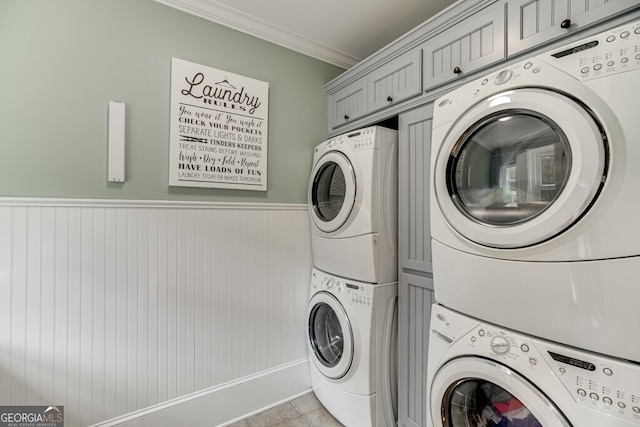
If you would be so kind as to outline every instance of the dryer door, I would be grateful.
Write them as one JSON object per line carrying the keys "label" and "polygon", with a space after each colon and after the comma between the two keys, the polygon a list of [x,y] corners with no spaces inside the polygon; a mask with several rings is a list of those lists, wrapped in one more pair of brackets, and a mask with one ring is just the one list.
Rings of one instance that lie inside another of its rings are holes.
{"label": "dryer door", "polygon": [[352,363],[354,345],[352,331],[348,316],[340,302],[328,292],[317,292],[309,302],[308,323],[308,342],[310,346],[310,355],[313,362],[322,374],[331,379],[339,379],[347,373]]}
{"label": "dryer door", "polygon": [[347,157],[338,151],[331,151],[321,157],[312,170],[309,186],[309,196],[310,214],[314,224],[322,231],[329,233],[337,230],[347,221],[354,207],[356,194],[356,180],[353,168]]}
{"label": "dryer door", "polygon": [[455,122],[445,138],[436,158],[433,174],[434,190],[440,210],[451,226],[462,236],[481,245],[496,248],[520,248],[537,244],[556,236],[570,227],[583,216],[598,196],[606,177],[608,162],[608,149],[602,127],[586,107],[567,95],[540,88],[524,88],[498,94],[478,103]]}
{"label": "dryer door", "polygon": [[568,427],[572,425],[552,402],[544,394],[525,378],[505,366],[493,361],[476,357],[464,357],[449,361],[435,373],[430,392],[430,416],[433,427],[497,426]]}

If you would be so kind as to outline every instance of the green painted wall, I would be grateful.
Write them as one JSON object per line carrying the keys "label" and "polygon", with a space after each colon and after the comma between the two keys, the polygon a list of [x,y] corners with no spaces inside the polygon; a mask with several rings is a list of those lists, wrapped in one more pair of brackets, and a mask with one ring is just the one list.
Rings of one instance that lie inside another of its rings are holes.
{"label": "green painted wall", "polygon": [[[326,137],[326,100],[322,85],[344,71],[339,68],[149,0],[0,0],[0,196],[21,197],[86,198],[289,203],[306,203],[306,191],[313,147]],[[168,158],[170,99],[170,67],[172,56],[267,82],[269,91],[268,192],[172,187],[168,187]],[[122,184],[107,183],[107,107],[110,99],[127,103],[127,147],[126,182]]]}

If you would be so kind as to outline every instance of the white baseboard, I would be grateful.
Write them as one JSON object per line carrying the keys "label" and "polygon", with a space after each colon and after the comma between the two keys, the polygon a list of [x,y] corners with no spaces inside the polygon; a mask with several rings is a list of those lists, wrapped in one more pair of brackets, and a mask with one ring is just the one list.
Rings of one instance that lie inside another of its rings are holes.
{"label": "white baseboard", "polygon": [[224,426],[282,403],[311,390],[308,359],[303,359],[255,375],[185,396],[90,426],[91,427],[176,427]]}

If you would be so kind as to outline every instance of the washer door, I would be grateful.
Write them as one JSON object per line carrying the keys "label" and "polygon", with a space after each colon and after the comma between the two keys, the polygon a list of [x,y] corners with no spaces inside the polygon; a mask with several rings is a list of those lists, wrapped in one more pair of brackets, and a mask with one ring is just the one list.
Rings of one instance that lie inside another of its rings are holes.
{"label": "washer door", "polygon": [[498,94],[476,104],[455,123],[445,138],[436,159],[434,171],[434,189],[441,212],[452,227],[462,236],[481,245],[496,248],[519,248],[538,244],[563,232],[583,216],[595,200],[603,185],[608,165],[608,150],[602,128],[587,108],[567,95],[543,89],[525,88]]}
{"label": "washer door", "polygon": [[315,365],[323,375],[331,379],[339,379],[347,373],[352,363],[354,345],[351,327],[348,317],[342,305],[337,299],[327,292],[319,292],[312,297],[309,304],[308,323],[308,339],[311,351],[311,357]]}
{"label": "washer door", "polygon": [[329,233],[335,231],[345,224],[354,207],[356,194],[356,180],[353,168],[346,156],[339,152],[333,151],[322,156],[312,170],[309,186],[309,200],[311,217],[315,225],[322,231]]}
{"label": "washer door", "polygon": [[529,427],[568,427],[572,425],[549,399],[528,380],[502,364],[478,357],[464,357],[449,361],[436,372],[430,391],[430,416],[434,427],[460,427],[493,425],[500,426],[525,425]]}

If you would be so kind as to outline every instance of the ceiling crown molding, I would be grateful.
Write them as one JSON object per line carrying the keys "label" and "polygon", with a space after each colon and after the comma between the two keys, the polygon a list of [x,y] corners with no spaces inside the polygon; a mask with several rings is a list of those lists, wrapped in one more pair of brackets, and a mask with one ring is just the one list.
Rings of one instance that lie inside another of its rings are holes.
{"label": "ceiling crown molding", "polygon": [[216,23],[239,31],[297,52],[346,69],[360,62],[360,58],[354,57],[346,53],[316,42],[306,37],[284,29],[212,0],[155,0],[155,1]]}

